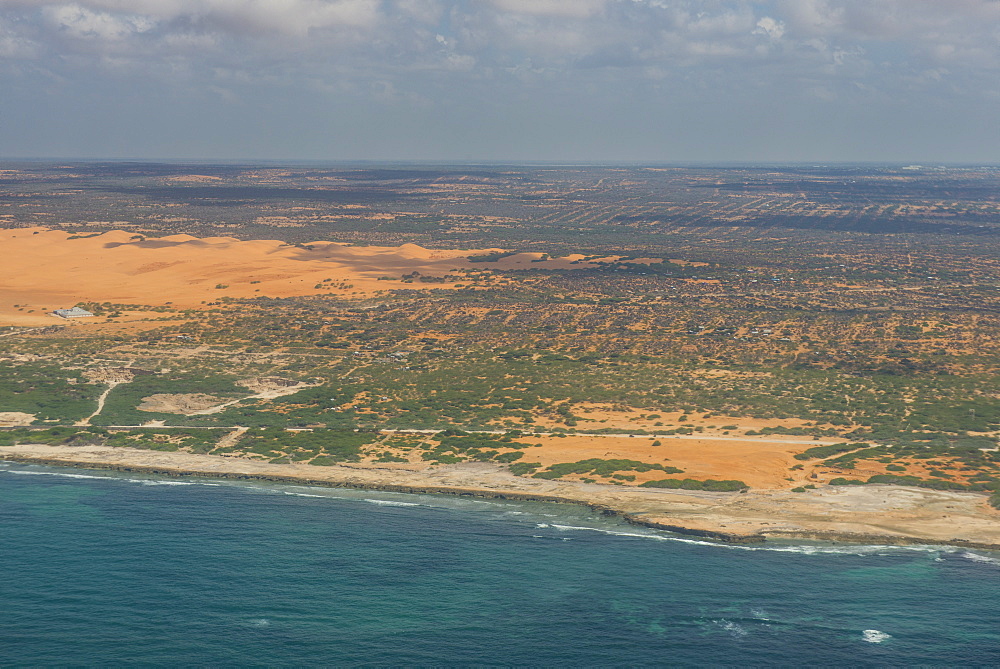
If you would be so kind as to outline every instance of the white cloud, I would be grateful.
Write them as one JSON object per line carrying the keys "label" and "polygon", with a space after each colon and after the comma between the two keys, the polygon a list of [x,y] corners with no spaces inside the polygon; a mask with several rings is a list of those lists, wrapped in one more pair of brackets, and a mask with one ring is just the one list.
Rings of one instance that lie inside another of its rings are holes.
{"label": "white cloud", "polygon": [[78,38],[105,40],[118,40],[126,38],[134,34],[147,32],[155,26],[155,21],[147,17],[139,15],[115,15],[105,12],[95,11],[77,4],[44,7],[43,14],[47,21],[57,30]]}
{"label": "white cloud", "polygon": [[784,22],[778,21],[770,17],[765,16],[756,23],[756,28],[753,34],[759,34],[766,35],[773,40],[778,40],[785,34],[785,26]]}
{"label": "white cloud", "polygon": [[[224,52],[223,44],[249,55],[247,67],[284,60],[290,67],[331,57],[386,71],[399,67],[438,65],[451,70],[457,62],[482,68],[505,67],[530,59],[537,67],[567,69],[579,62],[591,67],[604,62],[641,71],[668,71],[676,58],[684,57],[684,67],[697,66],[699,57],[710,67],[727,58],[739,66],[754,64],[766,53],[770,63],[781,56],[789,69],[808,67],[795,56],[813,40],[821,40],[843,51],[882,45],[900,60],[915,56],[951,67],[994,67],[1000,65],[1000,2],[993,0],[822,0],[614,0],[478,0],[464,4],[434,0],[77,0],[71,3],[48,0],[3,0],[0,4],[0,20],[7,16],[6,50],[25,53],[24,44],[37,44],[39,57],[87,49],[68,40],[117,43],[118,52],[131,47],[136,59]],[[761,51],[761,41],[752,36],[782,43],[784,48]],[[445,58],[434,35],[441,35],[447,41]]]}

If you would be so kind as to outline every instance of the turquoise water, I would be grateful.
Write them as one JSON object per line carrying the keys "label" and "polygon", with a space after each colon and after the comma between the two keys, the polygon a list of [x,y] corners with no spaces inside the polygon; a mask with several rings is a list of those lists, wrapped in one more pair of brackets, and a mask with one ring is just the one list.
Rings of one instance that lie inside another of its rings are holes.
{"label": "turquoise water", "polygon": [[568,506],[310,488],[276,484],[181,480],[2,463],[0,467],[0,664],[157,665],[689,665],[693,664],[992,665],[1000,664],[1000,558],[985,552],[923,547],[902,548],[788,544],[764,548],[721,546],[632,527]]}

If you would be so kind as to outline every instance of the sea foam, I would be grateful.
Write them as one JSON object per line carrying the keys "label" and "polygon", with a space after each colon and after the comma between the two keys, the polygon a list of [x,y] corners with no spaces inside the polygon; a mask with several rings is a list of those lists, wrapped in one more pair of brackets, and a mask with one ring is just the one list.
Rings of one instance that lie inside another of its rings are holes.
{"label": "sea foam", "polygon": [[862,631],[863,640],[870,643],[881,643],[891,638],[891,635],[881,631],[872,629]]}

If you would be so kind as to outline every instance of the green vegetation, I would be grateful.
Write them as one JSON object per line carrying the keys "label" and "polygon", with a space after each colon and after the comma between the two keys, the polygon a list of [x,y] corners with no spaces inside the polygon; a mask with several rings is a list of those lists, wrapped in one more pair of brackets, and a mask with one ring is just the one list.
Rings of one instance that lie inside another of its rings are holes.
{"label": "green vegetation", "polygon": [[216,444],[228,431],[222,430],[171,430],[167,431],[152,429],[121,431],[103,431],[93,427],[89,432],[105,435],[106,445],[116,447],[125,447],[152,450],[175,451],[182,449],[195,453],[203,454],[212,452]]}
{"label": "green vegetation", "polygon": [[0,445],[13,445],[23,443],[29,443],[51,445],[67,445],[104,443],[106,433],[99,430],[87,430],[69,427],[53,427],[45,429],[30,429],[22,428],[0,432]]}
{"label": "green vegetation", "polygon": [[847,479],[842,477],[838,477],[831,480],[829,484],[833,486],[856,485],[865,485],[864,481],[853,479]]}
{"label": "green vegetation", "polygon": [[541,463],[534,463],[518,462],[510,465],[509,471],[515,475],[522,476],[533,473],[541,467]]}
{"label": "green vegetation", "polygon": [[736,480],[716,480],[708,479],[701,481],[693,479],[665,479],[661,480],[648,481],[641,484],[639,487],[692,490],[699,490],[717,492],[735,492],[749,490],[749,487],[744,482]]}
{"label": "green vegetation", "polygon": [[555,479],[572,474],[591,474],[603,477],[610,477],[619,472],[634,472],[662,471],[666,473],[682,473],[683,470],[657,463],[647,463],[626,459],[615,459],[607,460],[594,458],[571,463],[553,464],[542,471],[533,474],[533,478]]}
{"label": "green vegetation", "polygon": [[497,262],[503,258],[518,254],[516,251],[510,252],[497,251],[483,254],[471,255],[468,257],[469,261],[476,263],[480,263]]}
{"label": "green vegetation", "polygon": [[328,465],[340,462],[355,462],[360,460],[361,447],[375,441],[376,435],[344,430],[318,429],[313,431],[293,432],[278,428],[265,428],[257,431],[249,432],[234,447],[214,449],[213,453],[237,451],[264,456],[274,462],[288,462],[307,461],[311,464]]}
{"label": "green vegetation", "polygon": [[15,363],[0,360],[0,411],[22,412],[36,415],[38,420],[58,420],[62,422],[74,422],[92,413],[100,389],[87,383],[78,370],[63,369],[59,364],[36,362]]}
{"label": "green vegetation", "polygon": [[423,459],[438,463],[447,464],[469,460],[490,461],[509,463],[521,458],[525,454],[520,450],[507,450],[523,448],[522,444],[513,441],[511,436],[496,437],[488,434],[470,434],[457,430],[446,430],[432,437],[438,444],[421,455]]}
{"label": "green vegetation", "polygon": [[794,458],[800,460],[818,459],[841,453],[858,450],[870,446],[867,443],[860,442],[856,443],[841,443],[830,445],[815,447],[808,449],[802,453],[795,454]]}

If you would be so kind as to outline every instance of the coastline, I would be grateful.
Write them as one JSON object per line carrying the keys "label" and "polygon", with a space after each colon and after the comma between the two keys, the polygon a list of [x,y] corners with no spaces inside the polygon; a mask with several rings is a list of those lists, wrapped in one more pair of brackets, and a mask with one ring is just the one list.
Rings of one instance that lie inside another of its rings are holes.
{"label": "coastline", "polygon": [[839,487],[823,486],[803,494],[782,490],[752,490],[747,493],[720,493],[642,488],[520,478],[493,463],[464,463],[425,470],[351,463],[320,467],[306,464],[277,464],[242,458],[95,446],[55,446],[24,444],[0,447],[0,460],[34,464],[173,476],[268,481],[314,486],[574,504],[585,506],[603,515],[616,516],[631,524],[730,543],[758,543],[773,539],[801,539],[840,543],[891,545],[942,545],[1000,551],[1000,512],[988,506],[984,495],[883,485]]}

